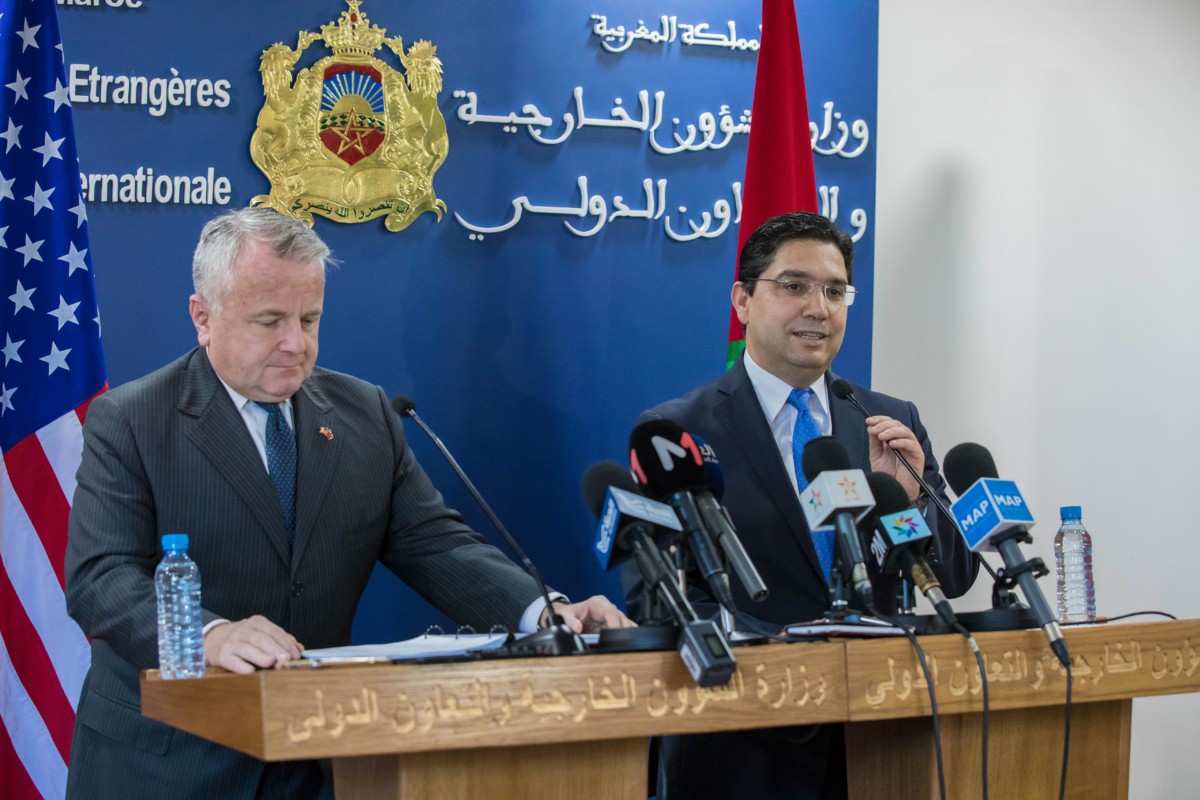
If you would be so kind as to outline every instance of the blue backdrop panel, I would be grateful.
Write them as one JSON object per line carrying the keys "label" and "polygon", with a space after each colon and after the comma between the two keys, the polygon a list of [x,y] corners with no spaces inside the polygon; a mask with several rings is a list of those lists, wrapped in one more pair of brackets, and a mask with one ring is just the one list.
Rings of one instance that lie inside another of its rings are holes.
{"label": "blue backdrop panel", "polygon": [[[433,183],[449,210],[440,222],[428,213],[401,233],[386,232],[381,220],[352,226],[318,218],[316,226],[342,264],[329,276],[319,362],[412,396],[553,585],[578,597],[602,591],[617,595],[616,577],[600,573],[590,552],[593,522],[580,497],[579,478],[598,459],[622,459],[629,431],[640,410],[717,376],[723,367],[749,112],[754,88],[759,2],[454,2],[403,3],[364,0],[362,13],[408,45],[422,38],[436,44],[445,83],[438,102],[449,133],[450,154]],[[263,99],[258,56],[275,41],[295,46],[299,30],[317,31],[347,8],[335,0],[258,0],[253,3],[198,3],[155,0],[60,1],[59,8],[84,175],[193,176],[208,194],[195,203],[101,199],[98,178],[88,210],[110,383],[120,385],[169,361],[196,342],[186,311],[192,250],[200,227],[225,206],[243,206],[270,186],[249,158],[249,143]],[[854,379],[870,382],[878,4],[799,2],[797,7],[824,212],[859,239],[854,283],[862,289],[836,369]],[[385,572],[374,577],[356,623],[356,640],[404,638],[445,620]],[[420,432],[408,426],[416,453],[450,502],[491,539],[497,539]],[[144,76],[156,87],[144,103],[111,93],[122,76]],[[319,41],[304,52],[299,68],[331,54]],[[172,78],[195,81],[183,101],[169,94]]]}

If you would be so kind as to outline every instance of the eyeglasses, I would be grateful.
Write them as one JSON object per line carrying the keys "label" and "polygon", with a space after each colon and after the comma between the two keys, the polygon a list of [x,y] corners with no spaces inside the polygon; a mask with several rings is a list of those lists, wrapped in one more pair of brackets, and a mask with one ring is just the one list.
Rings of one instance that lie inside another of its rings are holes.
{"label": "eyeglasses", "polygon": [[812,296],[815,287],[820,286],[825,299],[831,307],[851,306],[854,302],[856,293],[855,287],[845,284],[835,283],[823,283],[806,278],[773,279],[763,278],[744,280],[742,284],[751,284],[759,282],[767,282],[775,284],[782,295],[789,298],[800,299],[806,299]]}

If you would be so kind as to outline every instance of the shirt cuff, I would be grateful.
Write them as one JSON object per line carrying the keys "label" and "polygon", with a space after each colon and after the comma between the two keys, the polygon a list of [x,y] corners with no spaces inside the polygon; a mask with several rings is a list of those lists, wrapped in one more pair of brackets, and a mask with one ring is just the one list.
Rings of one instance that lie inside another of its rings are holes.
{"label": "shirt cuff", "polygon": [[[546,600],[539,596],[527,607],[522,616],[519,625],[519,632],[528,633],[536,632],[539,628],[539,620],[546,606]],[[569,598],[561,593],[550,592],[550,601],[558,601],[569,602]]]}
{"label": "shirt cuff", "polygon": [[220,618],[211,621],[202,627],[202,636],[206,636],[212,629],[219,625],[225,624],[229,624],[229,620]]}

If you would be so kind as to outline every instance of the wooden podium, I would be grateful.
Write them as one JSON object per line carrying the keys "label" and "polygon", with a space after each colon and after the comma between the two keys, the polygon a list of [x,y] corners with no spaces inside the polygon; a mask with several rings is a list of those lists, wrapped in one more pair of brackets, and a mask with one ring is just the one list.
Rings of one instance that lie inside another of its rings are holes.
{"label": "wooden podium", "polygon": [[[739,669],[728,686],[707,689],[694,685],[675,652],[473,661],[464,663],[360,666],[270,670],[244,676],[220,672],[195,680],[163,681],[151,670],[142,677],[143,714],[264,760],[333,758],[337,797],[441,799],[568,798],[646,798],[647,736],[846,721],[851,798],[937,798],[928,695],[915,655],[906,639],[772,645],[736,648]],[[1127,797],[1131,698],[1200,690],[1200,621],[1073,628],[1067,634],[1075,671],[1069,797]],[[989,771],[992,797],[1057,797],[1065,675],[1038,630],[979,635],[987,669],[991,710]],[[982,686],[975,662],[961,636],[922,637],[939,702],[948,797],[979,796]]]}

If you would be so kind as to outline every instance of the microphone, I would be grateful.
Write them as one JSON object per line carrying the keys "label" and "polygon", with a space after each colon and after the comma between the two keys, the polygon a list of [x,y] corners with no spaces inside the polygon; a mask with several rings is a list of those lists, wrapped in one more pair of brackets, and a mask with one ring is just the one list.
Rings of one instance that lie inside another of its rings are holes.
{"label": "microphone", "polygon": [[[922,476],[911,465],[902,452],[893,449],[892,451],[904,468],[915,480],[925,495],[929,497],[943,516],[957,527],[954,515],[944,502]],[[866,418],[873,415],[853,393],[853,388],[847,380],[837,378],[830,385],[830,391],[838,398],[847,401]]]}
{"label": "microphone", "polygon": [[518,559],[525,570],[534,580],[546,604],[549,624],[543,630],[522,638],[520,644],[523,649],[528,648],[538,653],[561,655],[586,652],[586,646],[580,636],[569,629],[552,604],[549,592],[536,568],[487,503],[439,437],[433,431],[417,414],[415,404],[411,398],[401,395],[392,399],[392,407],[400,416],[412,418],[429,437],[478,505]]}
{"label": "microphone", "polygon": [[727,509],[720,503],[725,485],[723,470],[713,448],[698,435],[692,435],[702,454],[704,468],[702,489],[695,494],[702,517],[709,531],[714,533],[716,541],[753,602],[763,602],[768,596],[769,590],[740,541]]}
{"label": "microphone", "polygon": [[1017,542],[1033,542],[1028,530],[1035,522],[1015,482],[998,479],[998,472],[990,452],[979,444],[963,443],[954,447],[947,453],[944,463],[946,477],[958,497],[952,508],[964,538],[973,551],[999,551],[1010,578],[1016,579],[1039,625],[1046,634],[1052,650],[1064,666],[1070,666],[1067,648],[1060,628],[1036,582],[1036,577],[1047,574],[1048,570],[1040,558],[1025,560]]}
{"label": "microphone", "polygon": [[598,522],[594,551],[603,569],[608,570],[633,556],[646,584],[656,592],[678,624],[684,625],[697,619],[694,610],[672,578],[672,569],[665,561],[655,542],[656,535],[664,528],[677,531],[681,529],[677,516],[671,506],[642,497],[628,471],[614,461],[596,463],[586,471],[581,482],[585,501]]}
{"label": "microphone", "polygon": [[799,497],[810,531],[833,525],[842,575],[851,585],[866,609],[873,608],[873,594],[856,526],[874,506],[875,502],[863,470],[850,468],[850,459],[844,447],[831,436],[815,437],[804,445],[801,468],[809,483]]}
{"label": "microphone", "polygon": [[706,687],[727,684],[736,668],[736,660],[726,640],[712,620],[699,620],[691,605],[671,576],[672,571],[655,544],[652,533],[663,529],[680,530],[679,520],[671,507],[641,496],[629,471],[612,461],[594,464],[584,475],[582,485],[585,500],[598,520],[597,538],[594,548],[605,570],[633,556],[647,586],[656,591],[678,625],[678,645],[681,659],[698,685]]}
{"label": "microphone", "polygon": [[953,629],[958,629],[959,623],[949,602],[941,588],[940,582],[924,558],[933,540],[933,535],[921,512],[911,506],[904,489],[894,477],[884,472],[872,472],[866,477],[876,502],[874,510],[875,521],[870,534],[870,550],[882,574],[902,573],[908,576],[934,607],[940,617]]}
{"label": "microphone", "polygon": [[593,550],[604,570],[608,570],[635,555],[636,540],[652,543],[661,536],[670,536],[669,531],[681,532],[682,528],[674,510],[666,504],[646,498],[639,491],[628,471],[615,462],[607,461],[592,465],[582,477],[582,491],[586,503],[598,521],[598,525]]}
{"label": "microphone", "polygon": [[714,597],[731,613],[736,610],[727,575],[716,553],[716,548],[697,503],[693,489],[702,489],[704,461],[698,445],[692,436],[674,421],[655,419],[637,425],[631,433],[629,442],[631,468],[638,483],[648,496],[659,498],[673,507],[678,515],[694,562]]}

